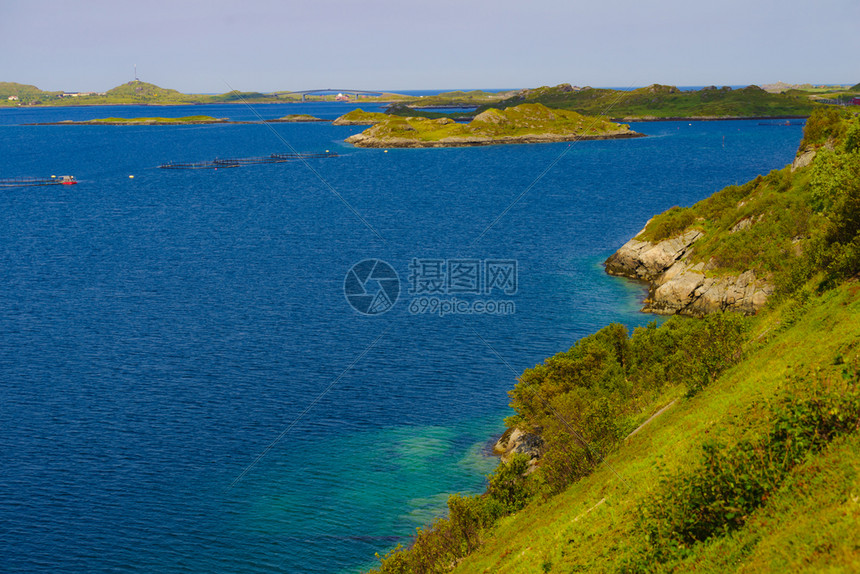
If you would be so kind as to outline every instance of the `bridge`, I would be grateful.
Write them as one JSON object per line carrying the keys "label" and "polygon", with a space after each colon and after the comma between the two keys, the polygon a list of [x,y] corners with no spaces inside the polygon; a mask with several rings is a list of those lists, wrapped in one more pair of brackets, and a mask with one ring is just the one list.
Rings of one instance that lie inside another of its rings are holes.
{"label": "bridge", "polygon": [[287,91],[275,92],[272,94],[276,96],[283,95],[301,95],[303,103],[305,100],[305,96],[315,94],[320,94],[320,95],[341,93],[347,95],[351,95],[357,98],[358,95],[373,96],[380,96],[384,93],[380,91],[374,91],[350,89],[329,89],[320,89],[297,91]]}

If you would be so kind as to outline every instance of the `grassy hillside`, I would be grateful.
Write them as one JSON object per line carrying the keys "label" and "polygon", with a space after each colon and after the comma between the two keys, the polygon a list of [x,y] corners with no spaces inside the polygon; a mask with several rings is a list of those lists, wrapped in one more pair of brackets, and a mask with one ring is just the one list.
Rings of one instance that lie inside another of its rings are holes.
{"label": "grassy hillside", "polygon": [[334,125],[370,125],[390,119],[387,115],[381,112],[366,112],[360,108],[356,108],[334,120]]}
{"label": "grassy hillside", "polygon": [[[29,103],[58,97],[61,92],[47,92],[40,89],[36,86],[11,82],[0,82],[0,105],[12,105],[16,106],[20,103]],[[14,96],[20,98],[16,101],[8,101],[9,96]]]}
{"label": "grassy hillside", "polygon": [[[47,105],[54,106],[77,105],[148,104],[178,104],[207,102],[212,97],[183,94],[175,90],[163,88],[153,84],[139,81],[132,81],[109,90],[103,94],[85,94],[75,97],[63,96],[63,92],[45,92],[33,86],[11,83],[0,83],[0,104],[9,105]],[[8,102],[8,95],[18,95],[21,100],[17,102]],[[2,95],[9,92],[6,96]]]}
{"label": "grassy hillside", "polygon": [[502,520],[473,555],[461,562],[454,572],[517,572],[734,571],[757,572],[794,571],[856,571],[860,566],[858,521],[860,517],[860,435],[856,432],[860,419],[858,336],[860,329],[860,286],[854,281],[811,300],[792,326],[773,329],[797,313],[788,306],[775,310],[752,331],[746,358],[697,395],[688,398],[682,388],[667,388],[662,400],[650,405],[647,415],[664,402],[676,399],[675,405],[613,451],[595,471],[556,496],[533,504]]}
{"label": "grassy hillside", "polygon": [[[640,135],[629,131],[629,126],[614,123],[603,117],[587,117],[572,111],[550,109],[540,104],[523,104],[502,110],[490,109],[478,115],[468,124],[458,123],[449,118],[430,119],[426,118],[382,115],[382,119],[360,134],[346,140],[357,145],[370,145],[400,147],[413,147],[427,144],[454,145],[474,145],[492,143],[512,143],[521,138],[544,138],[548,141],[560,141],[564,139]],[[341,119],[350,117],[348,113]],[[381,118],[374,116],[373,121]]]}
{"label": "grassy hillside", "polygon": [[[536,472],[527,475],[528,461],[518,456],[496,469],[483,496],[450,498],[449,516],[418,532],[411,549],[394,551],[381,561],[379,572],[484,572],[821,571],[858,571],[860,560],[860,382],[860,118],[831,108],[816,112],[808,122],[795,171],[780,171],[742,186],[733,186],[686,210],[678,208],[654,218],[644,235],[671,235],[695,224],[708,232],[700,257],[717,259],[758,246],[762,261],[748,254],[749,262],[780,276],[777,294],[756,318],[717,313],[697,320],[674,317],[628,334],[623,326],[611,325],[524,373],[511,393],[515,415],[505,423],[541,437],[542,445]],[[790,263],[780,267],[771,257],[769,243],[790,250]],[[756,222],[738,228],[736,224],[748,216]],[[760,225],[765,231],[739,235]],[[800,224],[788,210],[802,212]]]}
{"label": "grassy hillside", "polygon": [[739,89],[708,87],[698,91],[682,91],[672,86],[654,85],[630,91],[588,88],[575,89],[565,85],[526,90],[492,107],[506,107],[528,102],[541,103],[551,108],[566,109],[589,115],[606,115],[616,118],[651,117],[657,118],[676,117],[755,117],[778,116],[807,116],[818,106],[805,97],[780,94],[770,94],[755,86]]}

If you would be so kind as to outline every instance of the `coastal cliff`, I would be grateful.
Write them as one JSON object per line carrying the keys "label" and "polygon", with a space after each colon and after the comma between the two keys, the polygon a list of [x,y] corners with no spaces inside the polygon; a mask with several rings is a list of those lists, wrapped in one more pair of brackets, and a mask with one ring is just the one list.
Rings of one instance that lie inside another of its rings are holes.
{"label": "coastal cliff", "polygon": [[[649,294],[644,303],[643,311],[661,314],[681,314],[699,316],[718,311],[737,311],[748,315],[755,314],[764,306],[774,289],[772,283],[763,278],[759,278],[752,269],[736,274],[711,274],[719,269],[713,261],[693,263],[690,259],[694,243],[704,236],[704,232],[697,229],[690,229],[674,237],[655,242],[643,240],[631,239],[604,263],[608,274],[646,281],[650,283]],[[644,228],[637,236],[645,232]]]}
{"label": "coastal cliff", "polygon": [[[676,207],[658,215],[606,262],[607,272],[653,283],[647,306],[656,311],[707,315],[694,321],[675,317],[628,332],[624,325],[611,324],[522,373],[510,394],[513,413],[493,450],[503,457],[482,495],[449,497],[448,516],[417,532],[409,549],[399,545],[380,559],[379,574],[517,572],[733,570],[741,563],[749,572],[852,570],[858,545],[856,486],[860,461],[860,358],[857,345],[860,301],[860,119],[849,111],[823,110],[810,117],[795,163],[739,186],[731,186],[688,208]],[[755,317],[709,311],[729,308]]]}

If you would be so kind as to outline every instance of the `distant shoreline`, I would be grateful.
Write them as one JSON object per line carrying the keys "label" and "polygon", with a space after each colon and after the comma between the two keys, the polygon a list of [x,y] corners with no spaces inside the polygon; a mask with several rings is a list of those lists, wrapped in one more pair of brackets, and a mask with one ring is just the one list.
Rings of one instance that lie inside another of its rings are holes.
{"label": "distant shoreline", "polygon": [[19,124],[25,126],[166,126],[189,125],[221,125],[283,123],[330,123],[333,121],[319,118],[309,119],[285,119],[281,118],[261,120],[233,120],[225,119],[181,121],[178,117],[176,121],[158,121],[136,121],[132,117],[127,121],[81,120],[82,121],[68,120]]}
{"label": "distant shoreline", "polygon": [[[331,123],[335,120],[318,118],[313,120],[278,119],[254,120],[231,120],[225,119],[214,121],[185,122],[181,121],[171,122],[143,122],[139,121],[117,122],[109,122],[94,120],[66,120],[18,124],[25,126],[78,126],[82,125],[97,126],[113,125],[118,126],[164,126],[187,125],[224,125],[278,123]],[[637,117],[610,118],[615,122],[643,122],[695,121],[699,122],[722,121],[777,120],[790,120],[795,119],[806,120],[809,116],[801,115],[780,115],[778,116],[724,116],[656,117],[651,116]],[[193,104],[197,105],[218,105],[216,104]],[[465,144],[469,145],[483,145],[481,144]]]}
{"label": "distant shoreline", "polygon": [[610,118],[616,122],[649,122],[672,121],[720,121],[743,120],[773,120],[808,119],[809,115],[772,115],[770,116],[692,116],[686,117],[682,116],[670,117],[661,117],[649,116],[637,117],[633,116],[620,118]]}

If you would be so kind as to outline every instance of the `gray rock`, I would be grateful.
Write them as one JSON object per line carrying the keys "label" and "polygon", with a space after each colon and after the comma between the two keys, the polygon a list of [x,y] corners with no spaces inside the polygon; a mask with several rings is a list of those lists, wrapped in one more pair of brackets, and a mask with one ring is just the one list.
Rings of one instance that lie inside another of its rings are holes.
{"label": "gray rock", "polygon": [[493,450],[498,455],[500,455],[503,462],[508,462],[514,454],[518,453],[527,455],[533,461],[540,458],[543,444],[541,437],[533,433],[525,432],[518,428],[508,429],[495,444]]}
{"label": "gray rock", "polygon": [[[609,274],[629,277],[650,282],[649,294],[644,303],[643,311],[661,314],[681,314],[699,316],[711,313],[730,310],[753,315],[766,304],[768,298],[773,292],[773,286],[767,281],[756,276],[754,271],[748,270],[738,275],[708,275],[717,268],[714,261],[692,265],[689,261],[690,246],[704,234],[697,230],[689,230],[677,237],[654,243],[634,239],[629,241],[606,261],[606,269]],[[746,218],[736,224],[734,231],[738,231],[751,225],[757,220]]]}
{"label": "gray rock", "polygon": [[605,262],[606,271],[610,274],[645,280],[653,280],[685,255],[690,246],[703,234],[700,230],[692,229],[678,236],[655,243],[632,239],[625,244]]}
{"label": "gray rock", "polygon": [[816,150],[812,148],[806,148],[799,151],[795,159],[792,164],[791,171],[793,172],[801,168],[809,166],[813,161],[816,154]]}

